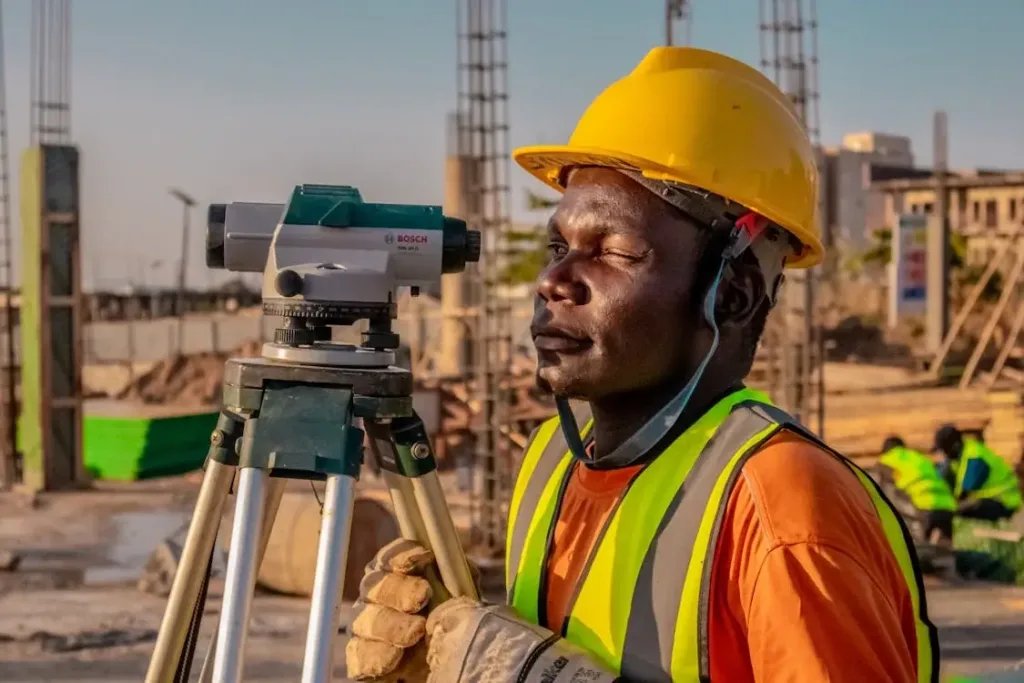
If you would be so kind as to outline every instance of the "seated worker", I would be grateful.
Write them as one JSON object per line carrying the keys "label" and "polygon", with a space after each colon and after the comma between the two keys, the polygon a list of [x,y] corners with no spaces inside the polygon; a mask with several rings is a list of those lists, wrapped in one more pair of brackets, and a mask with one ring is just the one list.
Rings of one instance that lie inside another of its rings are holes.
{"label": "seated worker", "polygon": [[964,517],[989,521],[997,521],[1008,518],[1017,512],[1024,504],[1016,474],[1009,464],[980,441],[966,437],[953,425],[945,424],[936,432],[933,450],[942,452],[947,459],[947,465],[952,476],[954,497],[958,502],[958,514]]}
{"label": "seated worker", "polygon": [[912,531],[919,531],[920,539],[934,543],[943,540],[952,540],[953,515],[957,508],[956,501],[950,488],[933,463],[926,455],[906,447],[904,440],[897,436],[889,436],[883,443],[878,469],[883,488],[907,522]]}

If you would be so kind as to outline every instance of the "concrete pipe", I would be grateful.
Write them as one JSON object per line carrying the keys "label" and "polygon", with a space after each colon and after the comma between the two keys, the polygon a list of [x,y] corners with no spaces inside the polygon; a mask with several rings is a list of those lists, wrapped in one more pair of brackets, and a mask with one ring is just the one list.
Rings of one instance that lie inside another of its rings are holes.
{"label": "concrete pipe", "polygon": [[[316,561],[318,537],[321,518],[319,504],[311,492],[284,493],[258,576],[258,582],[262,587],[281,593],[308,597],[312,592]],[[398,526],[390,510],[381,502],[361,496],[355,500],[350,545],[343,594],[344,600],[351,601],[358,597],[358,587],[366,566],[382,546],[399,536]]]}

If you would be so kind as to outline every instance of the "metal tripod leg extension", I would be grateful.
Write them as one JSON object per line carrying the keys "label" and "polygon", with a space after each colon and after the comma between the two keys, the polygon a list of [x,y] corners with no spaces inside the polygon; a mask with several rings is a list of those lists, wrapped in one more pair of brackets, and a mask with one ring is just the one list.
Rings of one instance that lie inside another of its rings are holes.
{"label": "metal tripod leg extension", "polygon": [[[256,564],[257,568],[261,565],[284,491],[286,480],[271,478],[267,485],[267,493],[260,525],[260,536]],[[213,677],[214,655],[216,651],[218,639],[218,634],[216,630],[212,635],[199,677],[199,683],[213,683]]]}
{"label": "metal tripod leg extension", "polygon": [[353,391],[349,388],[270,380],[264,383],[259,410],[246,424],[240,452],[237,505],[224,592],[224,600],[213,669],[215,683],[234,683],[241,680],[252,597],[256,578],[259,529],[266,484],[270,477],[327,480],[327,495],[323,515],[302,678],[305,683],[322,683],[330,680],[351,521],[354,485],[362,463],[362,431],[350,424],[353,417]]}
{"label": "metal tripod leg extension", "polygon": [[193,615],[197,609],[203,609],[199,604],[208,565],[214,549],[225,502],[228,496],[237,465],[236,443],[242,434],[242,418],[225,410],[220,416],[216,427],[211,436],[211,444],[205,466],[205,472],[169,597],[146,678],[146,683],[167,683],[176,679]]}
{"label": "metal tripod leg extension", "polygon": [[365,419],[364,424],[371,437],[371,446],[389,489],[401,533],[406,537],[421,543],[433,550],[445,589],[452,596],[478,597],[476,587],[438,476],[436,461],[422,421],[414,412],[411,416],[394,418],[385,423]]}

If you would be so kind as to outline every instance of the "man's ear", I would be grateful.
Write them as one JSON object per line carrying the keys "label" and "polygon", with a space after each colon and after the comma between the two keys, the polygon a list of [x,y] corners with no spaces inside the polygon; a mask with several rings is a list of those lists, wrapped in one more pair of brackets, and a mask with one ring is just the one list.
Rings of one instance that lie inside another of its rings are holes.
{"label": "man's ear", "polygon": [[759,266],[739,261],[734,261],[726,265],[721,282],[718,289],[716,305],[716,320],[720,325],[742,327],[749,325],[762,304],[767,294],[764,280]]}

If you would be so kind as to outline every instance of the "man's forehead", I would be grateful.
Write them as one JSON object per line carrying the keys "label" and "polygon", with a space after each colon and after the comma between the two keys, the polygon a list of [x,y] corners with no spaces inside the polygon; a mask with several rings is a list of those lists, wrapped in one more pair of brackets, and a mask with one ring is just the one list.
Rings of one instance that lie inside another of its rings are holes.
{"label": "man's forehead", "polygon": [[609,169],[581,169],[570,177],[567,188],[552,218],[551,226],[581,228],[602,224],[606,229],[643,230],[659,217],[658,200],[643,188],[625,176]]}

